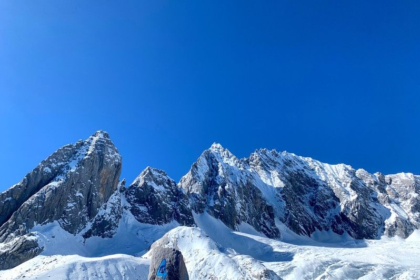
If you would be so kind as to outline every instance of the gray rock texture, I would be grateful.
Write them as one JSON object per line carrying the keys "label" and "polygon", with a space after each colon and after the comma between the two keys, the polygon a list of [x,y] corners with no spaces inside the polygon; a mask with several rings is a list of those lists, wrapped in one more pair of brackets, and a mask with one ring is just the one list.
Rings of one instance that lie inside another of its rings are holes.
{"label": "gray rock texture", "polygon": [[[45,224],[54,221],[58,221],[63,229],[74,234],[83,229],[89,221],[95,217],[99,210],[108,200],[117,188],[121,167],[121,157],[106,132],[99,131],[84,141],[80,141],[73,145],[69,145],[59,150],[42,163],[21,182],[8,191],[13,193],[17,189],[16,193],[23,194],[24,198],[12,196],[13,205],[18,205],[17,201],[26,200],[11,214],[9,219],[0,228],[0,241],[7,241],[16,234],[21,235],[36,224]],[[35,179],[26,179],[38,174],[41,168],[44,175],[54,170],[54,177],[47,176],[48,180],[38,179],[35,187],[31,182]],[[38,190],[28,198],[23,188]],[[63,163],[63,159],[68,160]]]}
{"label": "gray rock texture", "polygon": [[198,213],[207,212],[234,230],[243,221],[269,237],[280,237],[275,219],[282,223],[298,234],[310,236],[317,231],[332,231],[338,234],[346,233],[355,238],[360,239],[366,238],[371,239],[378,238],[382,235],[408,237],[415,229],[420,228],[420,177],[407,173],[403,173],[385,176],[379,173],[371,174],[362,169],[356,170],[350,166],[342,164],[334,165],[325,164],[315,160],[285,152],[279,153],[274,150],[261,149],[251,154],[250,158],[238,159],[218,144],[213,144],[211,148],[203,153],[187,174],[181,180],[179,185],[189,195],[192,209]]}
{"label": "gray rock texture", "polygon": [[[1,211],[0,242],[9,242],[26,234],[37,224],[41,225],[57,221],[61,227],[70,233],[75,234],[82,230],[96,217],[100,210],[108,201],[112,194],[116,192],[121,169],[121,157],[106,132],[99,131],[84,141],[80,141],[75,144],[66,146],[60,149],[40,164],[20,182],[7,191],[1,194],[0,207]],[[23,242],[18,250],[7,251],[3,255],[4,259],[11,258],[17,260],[12,264],[18,264],[18,260],[28,260],[39,250],[26,250],[26,245],[30,247],[36,243],[30,242]],[[102,229],[97,226],[95,234],[101,235],[98,231]],[[92,222],[99,223],[98,218]],[[104,226],[104,231],[109,229]]]}
{"label": "gray rock texture", "polygon": [[38,255],[43,250],[39,246],[36,237],[31,234],[26,234],[28,235],[21,236],[7,243],[3,244],[3,248],[0,252],[0,270],[10,269]]}
{"label": "gray rock texture", "polygon": [[[148,280],[163,280],[161,279],[170,280],[188,280],[189,278],[188,272],[183,259],[182,253],[178,250],[174,248],[170,248],[159,246],[154,248],[149,271],[149,275]],[[163,275],[167,274],[167,276],[158,276],[158,269],[160,268]],[[164,261],[164,268],[162,269],[163,264],[162,261]]]}
{"label": "gray rock texture", "polygon": [[82,232],[84,238],[89,238],[93,236],[98,236],[104,238],[112,238],[118,229],[119,223],[124,211],[122,203],[121,198],[125,191],[125,179],[119,185],[117,190],[113,193],[107,202],[102,206],[97,214],[84,230]]}
{"label": "gray rock texture", "polygon": [[55,152],[45,160],[41,162],[38,166],[24,177],[21,181],[4,192],[0,194],[0,225],[4,224],[12,215],[17,210],[31,197],[63,172],[64,167],[74,156],[77,150],[82,146],[83,142],[80,141],[73,145],[66,145]]}
{"label": "gray rock texture", "polygon": [[250,172],[256,172],[256,184],[261,189],[271,188],[276,194],[274,200],[266,193],[265,197],[274,205],[279,220],[298,234],[310,235],[316,231],[332,231],[339,234],[347,233],[354,238],[361,239],[365,238],[370,239],[378,238],[382,235],[407,237],[415,228],[419,228],[419,219],[418,202],[419,193],[418,176],[403,173],[394,175],[385,176],[379,173],[371,174],[362,169],[356,170],[350,166],[342,164],[334,165],[325,164],[310,158],[301,157],[287,152],[280,153],[263,149],[257,151],[245,160],[250,167]]}
{"label": "gray rock texture", "polygon": [[275,216],[273,206],[269,204],[263,196],[261,190],[256,187],[252,174],[247,171],[247,165],[218,144],[214,144],[210,149],[205,151],[191,168],[187,175],[182,178],[179,185],[189,195],[193,210],[198,213],[207,212],[214,217],[221,220],[225,224],[232,229],[237,229],[239,225],[243,222],[250,224],[257,230],[269,237],[276,238],[280,237],[280,233],[275,224]]}
{"label": "gray rock texture", "polygon": [[181,225],[192,226],[194,221],[188,199],[183,190],[177,187],[176,182],[170,178],[164,171],[147,167],[134,181],[125,192],[126,200],[130,204],[129,209],[136,219],[141,223],[156,224],[166,224],[176,220]]}

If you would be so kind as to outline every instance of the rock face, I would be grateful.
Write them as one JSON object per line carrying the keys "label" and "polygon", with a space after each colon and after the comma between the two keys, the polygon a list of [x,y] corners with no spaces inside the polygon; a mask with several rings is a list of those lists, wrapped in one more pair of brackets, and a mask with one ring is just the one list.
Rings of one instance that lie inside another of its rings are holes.
{"label": "rock face", "polygon": [[379,173],[371,174],[362,169],[356,170],[345,164],[331,165],[285,152],[279,153],[274,150],[261,149],[251,154],[249,158],[239,159],[218,144],[214,144],[209,150],[205,151],[178,184],[188,193],[194,211],[201,213],[205,211],[224,222],[229,228],[236,229],[241,222],[246,222],[269,237],[280,237],[274,221],[277,219],[298,234],[311,236],[315,231],[332,231],[338,234],[348,233],[352,237],[359,239],[366,238],[370,239],[377,238],[384,234],[388,236],[398,235],[404,238],[411,234],[414,229],[420,228],[420,177],[412,174],[398,174],[385,176]]}
{"label": "rock face", "polygon": [[[294,155],[286,152],[280,153],[263,149],[255,152],[246,160],[249,164],[252,172],[256,172],[262,183],[256,183],[262,189],[269,187],[276,192],[276,200],[270,200],[276,209],[279,219],[294,231],[300,234],[310,235],[316,230],[331,230],[339,234],[346,232],[354,238],[378,238],[384,233],[389,236],[397,235],[406,238],[415,228],[419,228],[419,192],[418,177],[411,174],[400,174],[385,176],[379,173],[371,174],[362,169],[356,170],[350,166],[342,164],[334,165],[325,164],[315,160]],[[266,192],[266,198],[273,197]]]}
{"label": "rock face", "polygon": [[197,162],[193,164],[190,171],[181,180],[179,185],[190,197],[191,204],[195,212],[200,213],[206,211],[215,218],[219,219],[229,227],[235,230],[243,222],[250,224],[257,230],[269,237],[275,238],[280,237],[280,233],[275,224],[275,218],[273,206],[267,203],[262,194],[261,190],[256,187],[252,174],[248,172],[248,165],[243,161],[238,159],[227,150],[218,144],[214,144],[210,149],[205,151],[200,157]]}
{"label": "rock face", "polygon": [[3,248],[0,252],[0,270],[10,269],[38,255],[42,250],[39,246],[35,236],[31,234],[26,234],[28,235],[21,236],[5,244],[3,244]]}
{"label": "rock face", "polygon": [[125,194],[127,202],[130,204],[129,208],[131,212],[138,221],[142,223],[153,224],[166,224],[172,221],[177,221],[181,225],[193,226],[194,222],[190,206],[187,198],[182,189],[178,188],[174,180],[168,177],[164,171],[148,167],[134,180],[134,181],[126,191]]}
{"label": "rock face", "polygon": [[125,179],[119,185],[117,190],[113,193],[107,202],[103,204],[98,213],[82,232],[85,239],[89,238],[93,236],[98,236],[104,238],[112,238],[118,229],[119,223],[122,217],[124,209],[123,208],[122,199],[125,189]]}
{"label": "rock face", "polygon": [[304,158],[288,153],[279,153],[262,149],[252,154],[248,160],[251,170],[255,171],[262,182],[258,184],[261,189],[273,187],[278,201],[271,201],[276,207],[279,219],[297,234],[310,235],[317,230],[322,231],[331,230],[339,234],[346,232],[355,238],[373,238],[377,237],[384,219],[375,209],[385,210],[383,206],[373,199],[373,189],[366,187],[363,181],[356,176],[356,171],[349,166],[341,165],[333,166],[320,163],[309,158]]}
{"label": "rock face", "polygon": [[153,252],[153,256],[151,261],[148,280],[158,280],[162,279],[169,280],[188,280],[189,278],[186,266],[181,252],[174,248],[167,248],[160,246],[154,248]]}
{"label": "rock face", "polygon": [[376,179],[371,182],[378,188],[378,200],[385,205],[386,205],[390,212],[390,216],[385,222],[385,234],[388,236],[394,236],[396,235],[405,238],[409,236],[414,230],[420,228],[420,176],[416,176],[410,173],[403,173],[385,176],[379,173],[375,173],[374,178]]}
{"label": "rock face", "polygon": [[[80,141],[75,144],[66,146],[60,149],[40,164],[20,182],[7,191],[1,194],[0,208],[1,212],[0,242],[10,242],[15,238],[26,234],[37,224],[41,225],[57,221],[63,229],[73,234],[80,232],[91,220],[95,218],[101,208],[116,190],[121,170],[121,157],[106,132],[99,131],[84,141]],[[24,250],[9,251],[10,254],[28,254],[19,259],[27,259],[40,250]],[[32,247],[34,241],[24,243],[20,248]]]}

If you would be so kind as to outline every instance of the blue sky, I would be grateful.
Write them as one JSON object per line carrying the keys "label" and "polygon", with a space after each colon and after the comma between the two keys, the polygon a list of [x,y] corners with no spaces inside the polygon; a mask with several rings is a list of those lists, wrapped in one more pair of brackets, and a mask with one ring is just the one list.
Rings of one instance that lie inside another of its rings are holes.
{"label": "blue sky", "polygon": [[123,157],[123,176],[130,182],[148,165],[163,169],[176,180],[185,174],[199,155],[214,142],[219,142],[241,158],[262,147],[285,150],[331,163],[344,163],[373,172],[394,173],[404,171],[420,174],[419,119],[420,99],[420,1],[151,1],[5,0],[0,2],[0,190],[4,190],[20,180],[41,161],[62,145],[86,138],[99,129],[107,130]]}

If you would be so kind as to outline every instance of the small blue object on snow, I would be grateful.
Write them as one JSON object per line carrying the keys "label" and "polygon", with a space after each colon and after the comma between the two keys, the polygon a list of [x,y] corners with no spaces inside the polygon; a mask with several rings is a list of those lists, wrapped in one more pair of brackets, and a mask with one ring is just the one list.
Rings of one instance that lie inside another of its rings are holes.
{"label": "small blue object on snow", "polygon": [[158,268],[157,271],[156,275],[162,277],[162,279],[166,279],[167,275],[166,264],[166,259],[163,259]]}

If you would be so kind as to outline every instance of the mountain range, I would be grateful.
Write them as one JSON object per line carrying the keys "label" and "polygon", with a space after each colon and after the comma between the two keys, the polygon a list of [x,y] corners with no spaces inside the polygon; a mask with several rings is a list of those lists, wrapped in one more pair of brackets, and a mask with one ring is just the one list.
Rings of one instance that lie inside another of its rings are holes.
{"label": "mountain range", "polygon": [[[372,173],[343,164],[332,165],[290,153],[264,149],[255,150],[248,158],[239,159],[219,144],[214,144],[202,153],[186,175],[177,183],[162,170],[148,167],[128,186],[120,177],[123,159],[105,131],[98,131],[87,139],[60,148],[24,177],[21,181],[0,194],[0,279],[46,279],[52,275],[59,275],[64,279],[147,279],[151,256],[156,246],[175,247],[183,253],[190,279],[419,279],[419,265],[409,260],[420,253],[418,242],[420,223],[420,177],[409,173],[386,175],[379,173]],[[402,249],[398,261],[389,256]],[[357,259],[343,259],[351,250]],[[308,263],[312,265],[310,269],[304,270]]]}

